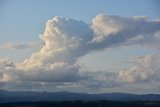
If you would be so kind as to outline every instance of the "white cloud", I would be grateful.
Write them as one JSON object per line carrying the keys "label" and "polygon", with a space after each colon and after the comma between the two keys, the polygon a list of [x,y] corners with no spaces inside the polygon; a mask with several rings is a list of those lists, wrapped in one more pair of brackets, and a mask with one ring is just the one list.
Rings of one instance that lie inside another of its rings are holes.
{"label": "white cloud", "polygon": [[[123,45],[144,45],[148,44],[156,46],[155,41],[156,43],[160,42],[159,36],[160,26],[160,20],[148,20],[145,16],[130,17],[126,17],[107,15],[100,14],[93,18],[91,26],[81,21],[56,16],[52,19],[47,21],[45,30],[43,34],[41,34],[40,39],[43,40],[39,43],[44,43],[43,47],[37,52],[32,54],[30,58],[25,59],[22,63],[14,63],[3,58],[0,62],[0,81],[19,81],[54,82],[71,82],[71,85],[75,84],[82,85],[88,87],[111,87],[120,86],[124,82],[131,82],[147,81],[154,80],[154,77],[158,78],[157,75],[159,69],[156,64],[159,63],[159,57],[155,58],[152,56],[148,56],[145,58],[139,59],[138,65],[134,67],[130,70],[120,71],[118,73],[106,71],[102,71],[90,72],[82,70],[83,68],[78,61],[79,58],[93,51],[96,51],[112,47],[119,47]],[[31,47],[37,45],[37,43],[33,44],[27,44],[22,45],[16,44],[14,45],[10,44],[7,46],[2,46],[5,48],[14,49],[18,49]],[[152,62],[156,61],[156,63]]]}
{"label": "white cloud", "polygon": [[62,62],[60,63],[61,62],[57,63],[43,65],[38,68],[33,69],[21,72],[18,73],[19,77],[20,80],[23,81],[28,81],[45,82],[70,82],[74,81],[75,82],[80,79],[80,76],[78,70],[79,72],[79,68],[78,65],[72,65],[72,66],[67,64],[67,63]]}
{"label": "white cloud", "polygon": [[[118,16],[111,16],[103,14],[99,14],[101,15],[97,15],[94,19],[93,17],[92,24],[92,28],[95,34],[95,38],[92,40],[96,42],[100,42],[102,41],[108,36],[112,34],[115,34],[123,30],[124,29],[128,29],[128,28],[128,26],[135,27],[129,24],[133,23],[128,19],[130,18],[125,18]],[[129,29],[133,29],[131,28],[129,28]]]}
{"label": "white cloud", "polygon": [[160,41],[159,36],[155,36],[155,35],[159,35],[160,29],[160,21],[158,20],[146,20],[149,19],[144,16],[128,17],[124,17],[113,15],[109,15],[99,14],[101,15],[97,15],[92,21],[92,28],[95,34],[95,36],[92,42],[97,42],[102,43],[99,45],[103,45],[105,47],[112,46],[131,45],[152,45],[157,46],[156,42],[157,43]]}
{"label": "white cloud", "polygon": [[160,80],[160,56],[152,55],[147,55],[149,56],[141,57],[136,59],[135,64],[132,68],[121,71],[119,71],[119,77],[121,81],[126,82],[132,83],[133,82],[144,82]]}
{"label": "white cloud", "polygon": [[18,76],[17,78],[17,73],[15,69],[16,69],[14,63],[8,59],[6,58],[1,58],[0,61],[0,82],[6,81],[10,81],[17,80]]}

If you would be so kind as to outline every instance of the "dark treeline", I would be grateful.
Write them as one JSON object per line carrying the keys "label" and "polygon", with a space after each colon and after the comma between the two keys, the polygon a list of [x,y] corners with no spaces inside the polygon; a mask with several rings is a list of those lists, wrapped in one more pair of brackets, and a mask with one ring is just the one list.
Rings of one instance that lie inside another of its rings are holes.
{"label": "dark treeline", "polygon": [[160,101],[108,101],[102,100],[100,101],[48,101],[32,102],[28,102],[12,103],[8,103],[0,104],[0,107],[160,107]]}

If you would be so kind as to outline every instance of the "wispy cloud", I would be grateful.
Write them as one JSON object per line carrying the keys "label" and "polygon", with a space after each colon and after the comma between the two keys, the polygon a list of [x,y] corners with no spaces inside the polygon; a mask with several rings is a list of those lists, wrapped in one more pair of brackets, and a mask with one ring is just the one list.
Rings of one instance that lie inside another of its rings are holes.
{"label": "wispy cloud", "polygon": [[38,47],[42,47],[44,44],[44,42],[40,41],[35,41],[33,42],[28,43],[24,44],[16,43],[11,43],[9,42],[5,44],[0,46],[1,51],[2,49],[9,50],[18,50],[25,49]]}

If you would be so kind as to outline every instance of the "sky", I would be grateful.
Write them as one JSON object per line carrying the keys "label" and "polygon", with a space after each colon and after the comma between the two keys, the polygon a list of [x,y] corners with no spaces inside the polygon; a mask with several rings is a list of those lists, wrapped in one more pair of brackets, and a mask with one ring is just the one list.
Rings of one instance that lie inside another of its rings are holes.
{"label": "sky", "polygon": [[160,2],[159,0],[123,0],[119,1],[115,0],[103,0],[100,2],[97,0],[83,0],[79,1],[73,0],[33,0],[0,0],[0,81],[0,89],[15,91],[19,90],[32,91],[66,91],[79,92],[98,93],[121,92],[144,94],[145,93],[160,93],[160,46],[160,10],[159,6]]}

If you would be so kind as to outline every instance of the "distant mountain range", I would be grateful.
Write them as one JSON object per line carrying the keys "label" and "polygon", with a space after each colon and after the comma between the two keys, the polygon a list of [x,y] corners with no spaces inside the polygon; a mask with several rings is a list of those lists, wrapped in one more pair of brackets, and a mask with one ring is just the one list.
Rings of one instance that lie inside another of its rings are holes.
{"label": "distant mountain range", "polygon": [[160,94],[147,94],[141,95],[125,93],[108,93],[96,94],[78,93],[64,91],[60,92],[41,92],[23,91],[10,91],[0,90],[0,103],[15,102],[28,102],[45,101],[64,101],[81,100],[85,101],[92,100],[104,100],[121,101],[127,101],[142,100],[159,101],[160,101]]}

